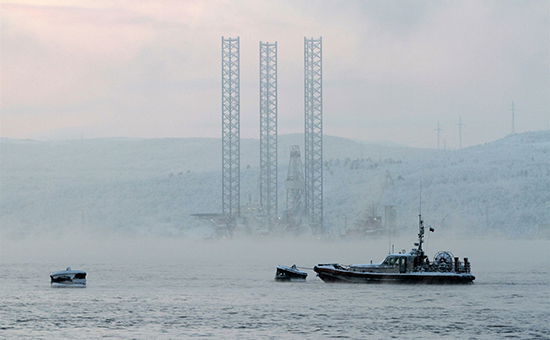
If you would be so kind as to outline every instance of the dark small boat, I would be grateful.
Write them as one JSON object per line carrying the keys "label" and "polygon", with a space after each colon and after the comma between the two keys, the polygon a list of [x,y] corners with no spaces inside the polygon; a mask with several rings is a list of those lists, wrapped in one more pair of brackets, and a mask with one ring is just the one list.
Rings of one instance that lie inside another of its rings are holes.
{"label": "dark small boat", "polygon": [[336,263],[316,265],[313,269],[324,282],[330,283],[334,282],[349,283],[428,283],[449,284],[472,283],[476,277],[470,273],[471,266],[468,258],[464,258],[463,262],[447,251],[441,251],[436,254],[433,261],[429,261],[422,248],[424,235],[424,226],[420,215],[419,218],[419,241],[414,245],[418,247],[406,253],[391,254],[380,264],[358,264],[346,266]]}
{"label": "dark small boat", "polygon": [[298,270],[295,264],[291,266],[293,267],[282,266],[282,265],[277,266],[277,269],[275,279],[277,281],[305,281],[308,274],[305,272]]}

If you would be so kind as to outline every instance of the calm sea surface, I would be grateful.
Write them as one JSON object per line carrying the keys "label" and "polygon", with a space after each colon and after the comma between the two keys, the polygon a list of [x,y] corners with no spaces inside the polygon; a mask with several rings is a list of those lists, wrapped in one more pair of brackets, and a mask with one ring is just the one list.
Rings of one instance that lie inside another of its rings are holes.
{"label": "calm sea surface", "polygon": [[[136,261],[67,263],[40,261],[36,263],[0,263],[0,339],[72,339],[76,338],[151,339],[203,338],[234,339],[306,338],[311,339],[338,338],[363,339],[550,339],[550,258],[545,258],[549,253],[543,250],[533,257],[507,263],[471,257],[473,273],[478,277],[473,285],[396,285],[324,284],[311,270],[305,283],[282,283],[273,281],[276,264],[292,265],[252,254],[235,259],[226,257],[217,263],[210,257],[202,263],[195,258],[191,262]],[[67,265],[88,271],[88,287],[84,289],[53,289],[49,283],[49,272],[65,269]],[[539,243],[534,247],[546,247],[548,242]],[[208,252],[218,247],[210,243]],[[341,262],[337,257],[332,262]]]}

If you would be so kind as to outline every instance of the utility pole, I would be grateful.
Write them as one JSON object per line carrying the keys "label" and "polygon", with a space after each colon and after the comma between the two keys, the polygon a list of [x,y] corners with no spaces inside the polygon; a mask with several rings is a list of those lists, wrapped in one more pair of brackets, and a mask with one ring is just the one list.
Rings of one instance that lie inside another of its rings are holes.
{"label": "utility pole", "polygon": [[462,126],[464,126],[466,125],[462,123],[461,116],[459,116],[459,124],[457,124],[459,127],[459,147],[461,150],[462,146]]}
{"label": "utility pole", "polygon": [[515,108],[514,101],[512,101],[512,109],[511,107],[512,115],[512,128],[511,133],[514,134],[515,134]]}
{"label": "utility pole", "polygon": [[440,150],[440,132],[443,131],[440,127],[440,123],[438,120],[437,125],[437,129],[433,130],[436,131],[437,131],[437,142],[438,150]]}

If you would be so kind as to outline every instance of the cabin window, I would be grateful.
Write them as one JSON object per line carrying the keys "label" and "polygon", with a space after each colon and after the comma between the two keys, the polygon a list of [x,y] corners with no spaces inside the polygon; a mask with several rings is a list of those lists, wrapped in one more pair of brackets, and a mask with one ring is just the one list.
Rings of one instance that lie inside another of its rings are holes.
{"label": "cabin window", "polygon": [[84,279],[86,278],[86,274],[84,273],[76,273],[74,277],[76,279]]}
{"label": "cabin window", "polygon": [[385,265],[391,266],[395,266],[397,264],[398,258],[394,257],[387,257],[383,263]]}
{"label": "cabin window", "polygon": [[52,275],[51,280],[51,282],[61,282],[72,281],[70,277],[68,276],[61,276],[53,277]]}

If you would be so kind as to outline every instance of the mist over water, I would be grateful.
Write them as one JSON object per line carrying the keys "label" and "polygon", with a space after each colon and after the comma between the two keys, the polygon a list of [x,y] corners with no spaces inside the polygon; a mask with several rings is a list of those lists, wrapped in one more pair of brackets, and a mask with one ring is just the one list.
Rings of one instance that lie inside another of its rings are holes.
{"label": "mist over water", "polygon": [[[68,265],[74,263],[157,264],[230,265],[236,264],[273,266],[279,264],[295,264],[309,268],[318,263],[328,263],[337,262],[343,264],[381,262],[389,252],[411,251],[416,240],[416,234],[409,231],[391,239],[382,236],[371,238],[357,238],[348,240],[307,237],[244,237],[229,239],[194,239],[179,237],[90,233],[76,231],[72,233],[50,235],[36,235],[18,239],[2,238],[0,253],[0,262],[4,264],[39,263],[64,263]],[[487,269],[493,266],[515,266],[532,263],[536,263],[544,268],[550,267],[550,244],[547,239],[531,240],[496,239],[487,237],[469,239],[464,236],[440,235],[436,232],[427,234],[424,245],[424,249],[429,257],[441,250],[449,251],[460,258],[468,257],[472,263],[473,270],[479,275],[477,268]]]}

